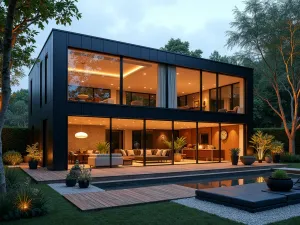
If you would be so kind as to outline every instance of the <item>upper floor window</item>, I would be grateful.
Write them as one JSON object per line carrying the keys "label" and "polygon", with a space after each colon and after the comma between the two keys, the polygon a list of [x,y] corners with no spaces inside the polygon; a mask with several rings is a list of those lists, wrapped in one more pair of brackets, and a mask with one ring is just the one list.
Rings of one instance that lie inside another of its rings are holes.
{"label": "upper floor window", "polygon": [[100,103],[119,104],[120,88],[120,62],[119,57],[73,49],[68,49],[68,100],[72,101],[91,102]]}

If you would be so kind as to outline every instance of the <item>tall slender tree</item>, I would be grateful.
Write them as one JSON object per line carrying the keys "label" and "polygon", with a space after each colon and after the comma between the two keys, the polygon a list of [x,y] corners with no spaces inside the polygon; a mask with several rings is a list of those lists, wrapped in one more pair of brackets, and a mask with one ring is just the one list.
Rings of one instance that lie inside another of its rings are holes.
{"label": "tall slender tree", "polygon": [[[281,120],[287,136],[289,140],[289,152],[295,154],[295,140],[296,132],[300,127],[299,105],[300,87],[300,0],[281,0],[277,1],[259,0],[247,0],[245,3],[245,8],[242,12],[237,8],[234,9],[235,20],[231,23],[232,30],[227,32],[229,38],[226,45],[231,48],[238,45],[242,50],[240,54],[253,61],[254,69],[262,76],[264,84],[269,86],[272,93],[272,96],[267,96],[256,86],[254,90],[256,95],[266,104],[270,107]],[[284,106],[284,100],[286,95],[289,99],[289,104],[288,111]]]}
{"label": "tall slender tree", "polygon": [[[44,24],[49,22],[49,20],[55,20],[57,24],[70,25],[73,18],[81,19],[81,16],[76,5],[78,0],[26,0],[0,0],[0,63],[2,59],[1,73],[2,79],[1,87],[2,93],[2,105],[0,113],[0,135],[2,135],[5,115],[7,110],[11,93],[11,70],[15,68],[21,68],[21,66],[29,66],[32,62],[31,54],[32,54],[35,48],[35,37],[38,33],[38,29],[44,30]],[[2,156],[2,143],[0,138],[0,192],[6,192],[6,187],[4,170]],[[13,66],[18,65],[18,67]]]}

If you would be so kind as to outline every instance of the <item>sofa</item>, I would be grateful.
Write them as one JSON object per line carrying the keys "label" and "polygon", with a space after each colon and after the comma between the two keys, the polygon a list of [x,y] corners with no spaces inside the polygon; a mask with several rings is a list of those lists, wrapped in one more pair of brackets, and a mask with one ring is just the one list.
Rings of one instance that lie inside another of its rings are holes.
{"label": "sofa", "polygon": [[[149,162],[160,162],[170,160],[172,160],[172,152],[170,149],[147,149],[146,152],[146,161]],[[118,150],[121,152],[123,159],[129,159],[137,161],[142,161],[144,160],[143,151],[142,149],[130,149],[126,150]],[[165,150],[165,155],[162,155],[162,152]]]}
{"label": "sofa", "polygon": [[[93,167],[101,167],[110,166],[110,155],[108,154],[90,154],[88,158],[88,165],[92,166]],[[113,153],[112,156],[112,166],[116,166],[123,165],[123,161],[122,154],[118,153]]]}

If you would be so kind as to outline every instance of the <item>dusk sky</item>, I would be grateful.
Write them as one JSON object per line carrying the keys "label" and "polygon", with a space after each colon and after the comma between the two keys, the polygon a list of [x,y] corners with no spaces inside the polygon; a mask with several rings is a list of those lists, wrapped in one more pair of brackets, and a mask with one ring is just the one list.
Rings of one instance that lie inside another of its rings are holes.
{"label": "dusk sky", "polygon": [[[170,38],[179,38],[185,41],[189,41],[192,50],[198,48],[202,50],[204,58],[208,58],[211,53],[216,50],[223,54],[229,55],[233,53],[224,46],[227,38],[225,32],[230,29],[230,22],[234,20],[232,11],[236,5],[239,9],[243,9],[243,1],[239,0],[227,0],[229,1],[217,0],[204,1],[202,0],[81,0],[78,4],[79,11],[82,13],[82,19],[78,21],[74,20],[71,26],[57,26],[55,22],[51,22],[36,36],[37,46],[34,57],[38,55],[52,28],[56,28],[81,33],[135,44],[155,48],[159,48],[165,45]],[[27,75],[30,69],[25,69],[26,77],[22,79],[19,86],[13,87],[13,91],[23,88],[28,88],[28,82]]]}

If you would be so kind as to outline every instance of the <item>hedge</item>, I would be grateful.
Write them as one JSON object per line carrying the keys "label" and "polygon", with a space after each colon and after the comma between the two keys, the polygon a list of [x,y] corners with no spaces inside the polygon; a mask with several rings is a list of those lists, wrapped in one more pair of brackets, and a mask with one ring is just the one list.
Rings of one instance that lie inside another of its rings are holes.
{"label": "hedge", "polygon": [[22,155],[26,155],[26,147],[29,142],[30,133],[28,128],[16,128],[4,127],[2,133],[2,139],[3,149],[3,153],[10,150],[14,150],[21,153]]}
{"label": "hedge", "polygon": [[[267,133],[274,136],[276,140],[283,142],[284,144],[285,151],[288,152],[288,148],[289,144],[287,136],[285,132],[284,128],[254,128],[254,132],[258,130],[260,130],[265,133]],[[298,130],[296,134],[295,142],[296,148],[296,154],[300,154],[300,130]]]}

